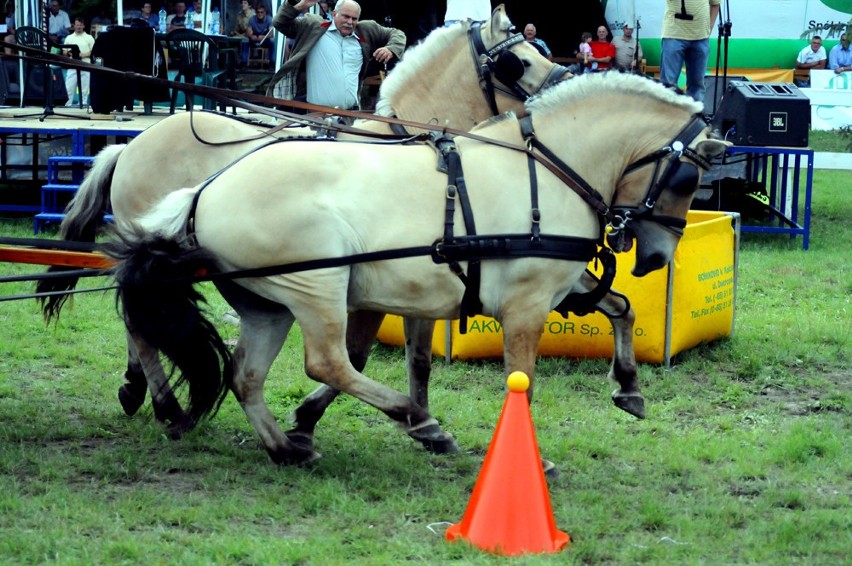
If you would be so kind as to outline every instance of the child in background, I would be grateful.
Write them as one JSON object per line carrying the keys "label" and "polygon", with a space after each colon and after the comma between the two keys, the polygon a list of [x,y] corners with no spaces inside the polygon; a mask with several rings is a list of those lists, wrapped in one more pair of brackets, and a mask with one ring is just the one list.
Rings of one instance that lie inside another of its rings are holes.
{"label": "child in background", "polygon": [[581,36],[581,42],[578,57],[583,58],[583,69],[588,68],[589,65],[588,60],[592,53],[590,45],[592,38],[592,34],[589,32],[583,32]]}

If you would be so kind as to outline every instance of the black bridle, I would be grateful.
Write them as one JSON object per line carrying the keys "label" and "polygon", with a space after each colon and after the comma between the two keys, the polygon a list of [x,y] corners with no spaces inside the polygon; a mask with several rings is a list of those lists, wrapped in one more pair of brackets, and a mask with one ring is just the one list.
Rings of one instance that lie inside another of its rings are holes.
{"label": "black bridle", "polygon": [[[529,148],[529,160],[534,159],[544,166],[579,195],[592,208],[600,215],[606,225],[607,240],[614,251],[624,251],[631,221],[639,219],[653,221],[680,235],[687,222],[681,218],[653,214],[654,207],[660,195],[667,187],[678,194],[687,195],[695,191],[699,180],[698,166],[707,171],[711,164],[687,145],[706,128],[706,123],[700,114],[695,114],[687,124],[667,145],[641,158],[627,166],[622,177],[646,165],[655,164],[655,171],[651,178],[645,197],[636,206],[616,205],[607,206],[600,193],[572,168],[537,139],[530,116],[520,119],[522,134]],[[530,166],[531,183],[535,183],[535,168]],[[682,162],[681,157],[689,158],[695,165]],[[661,176],[657,174],[664,163],[665,169]],[[537,149],[541,156],[536,156],[531,149]]]}
{"label": "black bridle", "polygon": [[[473,22],[469,29],[469,41],[479,74],[481,87],[493,115],[501,114],[496,103],[495,91],[499,91],[507,95],[525,101],[536,93],[529,92],[520,85],[518,81],[524,76],[525,68],[523,63],[517,55],[511,52],[511,48],[519,43],[526,41],[522,34],[516,33],[489,49],[485,47],[481,32],[481,22]],[[566,67],[555,64],[538,88],[539,91],[558,82],[568,71]],[[498,81],[502,85],[495,85],[492,76]],[[515,29],[510,27],[509,33]]]}
{"label": "black bridle", "polygon": [[[608,238],[614,240],[622,237],[623,231],[628,230],[631,221],[639,219],[650,220],[680,235],[687,224],[685,219],[661,215],[653,213],[653,209],[663,190],[667,187],[676,194],[685,196],[695,192],[699,179],[698,166],[706,171],[711,167],[710,162],[688,147],[688,144],[706,128],[707,124],[701,115],[696,114],[688,124],[664,147],[630,164],[624,171],[624,176],[647,165],[654,164],[654,171],[644,198],[636,206],[615,205],[611,207],[614,217],[608,229]],[[682,162],[681,157],[688,158],[692,163]],[[658,174],[663,166],[665,167],[662,174]]]}

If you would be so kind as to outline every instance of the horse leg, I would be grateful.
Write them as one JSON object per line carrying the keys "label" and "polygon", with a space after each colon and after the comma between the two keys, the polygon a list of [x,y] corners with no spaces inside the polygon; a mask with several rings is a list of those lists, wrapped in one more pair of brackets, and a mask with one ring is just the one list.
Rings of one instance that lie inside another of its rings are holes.
{"label": "horse leg", "polygon": [[429,409],[428,394],[428,388],[431,370],[432,352],[432,341],[435,324],[435,320],[405,318],[404,317],[405,350],[406,364],[409,382],[409,395],[412,400],[425,409]]}
{"label": "horse leg", "polygon": [[126,415],[131,416],[135,415],[144,402],[147,388],[147,383],[143,369],[139,357],[133,344],[129,333],[127,333],[127,355],[128,359],[127,368],[124,375],[125,383],[121,385],[118,391],[118,398]]}
{"label": "horse leg", "polygon": [[233,355],[234,375],[232,389],[252,426],[259,436],[271,460],[277,464],[309,465],[322,456],[313,450],[311,438],[296,435],[292,438],[278,427],[276,420],[264,401],[264,384],[271,366],[280,351],[294,321],[292,314],[285,309],[267,313],[256,311],[249,313],[242,309],[238,309],[240,316],[240,336]]}
{"label": "horse leg", "polygon": [[313,450],[311,436],[292,438],[280,430],[275,419],[264,400],[264,384],[270,368],[281,349],[294,321],[291,311],[279,303],[268,300],[230,281],[224,280],[215,283],[224,298],[238,313],[240,320],[240,334],[233,356],[233,375],[232,391],[243,409],[250,423],[259,436],[271,460],[277,464],[308,464],[321,456]]}
{"label": "horse leg", "polygon": [[[614,332],[614,354],[609,377],[618,383],[620,387],[612,393],[613,402],[617,407],[638,418],[645,419],[645,413],[644,398],[639,388],[637,367],[633,342],[633,334],[635,319],[635,314],[632,309],[628,309],[623,316],[610,317],[608,312],[614,312],[610,310],[602,311],[608,316]],[[597,305],[606,307],[612,301],[619,302],[618,296],[610,293]]]}
{"label": "horse leg", "polygon": [[171,439],[179,439],[186,432],[193,429],[196,423],[184,412],[169,385],[167,377],[161,363],[158,351],[139,336],[132,332],[128,332],[128,344],[130,349],[135,351],[135,356],[143,370],[151,396],[155,417],[158,421],[168,423],[168,433]]}
{"label": "horse leg", "polygon": [[[385,314],[369,311],[354,311],[348,315],[346,344],[350,362],[358,372],[362,372],[366,364],[373,344]],[[316,425],[335,398],[339,395],[340,391],[327,385],[323,384],[306,397],[294,413],[293,417],[294,421],[293,427],[285,433],[292,441],[311,445]]]}
{"label": "horse leg", "polygon": [[361,374],[351,364],[346,353],[344,325],[336,319],[333,312],[313,309],[309,316],[299,318],[304,338],[306,372],[311,378],[354,396],[382,411],[403,428],[409,436],[418,441],[435,454],[458,451],[457,446],[452,436],[443,431],[438,423],[429,413],[406,396]]}
{"label": "horse leg", "polygon": [[[504,333],[504,362],[506,375],[516,371],[523,371],[529,378],[529,387],[527,391],[528,402],[532,404],[534,389],[534,381],[535,365],[541,336],[547,316],[547,311],[537,317],[530,315],[541,309],[529,305],[521,307],[517,306],[505,310],[501,317],[501,322]],[[546,476],[552,479],[558,477],[558,471],[553,462],[542,458],[542,468]]]}
{"label": "horse leg", "polygon": [[[635,317],[635,313],[629,306],[629,302],[626,297],[615,291],[610,291],[597,303],[596,308],[608,318],[613,328],[614,342],[614,354],[609,377],[618,383],[620,387],[612,393],[613,402],[619,408],[641,419],[645,417],[644,399],[638,384],[637,366],[633,341]],[[586,271],[577,284],[585,292],[592,291],[598,284],[598,280]]]}

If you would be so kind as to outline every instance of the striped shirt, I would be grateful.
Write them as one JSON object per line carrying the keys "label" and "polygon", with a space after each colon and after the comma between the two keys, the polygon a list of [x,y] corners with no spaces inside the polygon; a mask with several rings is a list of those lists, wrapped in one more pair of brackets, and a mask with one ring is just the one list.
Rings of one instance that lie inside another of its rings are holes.
{"label": "striped shirt", "polygon": [[[720,5],[721,0],[666,0],[666,8],[663,21],[662,37],[667,38],[685,40],[702,40],[708,38],[711,32],[710,25],[710,5]],[[682,12],[682,1],[685,5],[686,13],[692,16],[692,20],[679,19],[674,16]]]}

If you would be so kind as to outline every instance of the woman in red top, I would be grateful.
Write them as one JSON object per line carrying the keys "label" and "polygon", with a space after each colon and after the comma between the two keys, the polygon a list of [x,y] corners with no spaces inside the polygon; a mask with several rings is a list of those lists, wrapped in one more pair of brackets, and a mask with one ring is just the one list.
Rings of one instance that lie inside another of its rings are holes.
{"label": "woman in red top", "polygon": [[605,70],[610,68],[616,54],[616,50],[614,45],[608,41],[608,29],[604,26],[597,27],[597,40],[590,41],[590,46],[593,54],[588,58],[589,64],[592,70]]}

